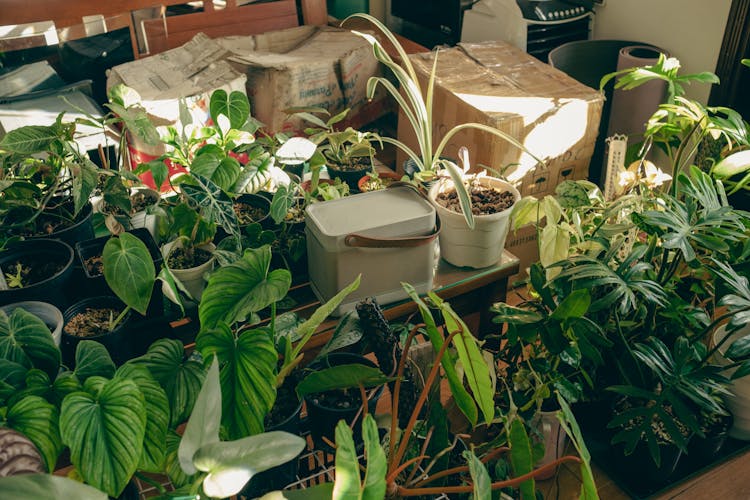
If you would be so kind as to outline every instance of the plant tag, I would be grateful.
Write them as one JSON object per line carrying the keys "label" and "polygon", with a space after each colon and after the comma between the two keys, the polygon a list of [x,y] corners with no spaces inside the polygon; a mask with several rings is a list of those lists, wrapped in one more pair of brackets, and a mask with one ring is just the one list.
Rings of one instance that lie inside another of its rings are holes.
{"label": "plant tag", "polygon": [[617,186],[619,173],[624,170],[624,165],[627,146],[627,135],[621,134],[616,134],[606,139],[608,146],[608,155],[604,187],[604,196],[606,200],[611,200],[615,194]]}

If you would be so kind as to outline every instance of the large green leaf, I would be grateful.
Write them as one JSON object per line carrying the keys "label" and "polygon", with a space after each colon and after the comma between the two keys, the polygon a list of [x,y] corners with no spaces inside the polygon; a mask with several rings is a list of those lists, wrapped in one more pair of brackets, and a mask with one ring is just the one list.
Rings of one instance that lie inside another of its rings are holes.
{"label": "large green leaf", "polygon": [[104,276],[107,283],[117,296],[128,306],[145,315],[150,302],[156,276],[153,260],[144,242],[132,234],[125,232],[118,236],[114,236],[106,242],[102,255]]}
{"label": "large green leaf", "polygon": [[484,358],[475,338],[461,318],[454,312],[448,303],[443,301],[435,294],[430,292],[429,296],[435,306],[441,310],[448,333],[461,332],[453,337],[453,343],[464,371],[464,375],[476,402],[485,418],[485,422],[489,423],[493,420],[495,411],[494,398],[495,389],[493,375],[489,372],[493,369]]}
{"label": "large green leaf", "polygon": [[187,423],[183,436],[178,449],[178,457],[181,468],[186,474],[191,475],[197,472],[194,462],[194,457],[196,453],[202,446],[219,441],[219,433],[221,420],[222,396],[219,380],[219,365],[217,359],[213,359],[195,403],[194,408]]}
{"label": "large green leaf", "polygon": [[160,473],[164,471],[166,448],[166,437],[169,421],[169,403],[166,393],[154,379],[146,367],[130,364],[126,364],[118,370],[115,378],[127,379],[135,381],[144,397],[146,412],[146,423],[142,454],[138,466],[138,470],[142,470],[147,472]]}
{"label": "large green leaf", "polygon": [[23,434],[31,440],[40,451],[49,472],[54,470],[56,461],[63,448],[58,426],[59,414],[57,408],[50,403],[38,396],[26,396],[8,409],[5,421],[6,426]]}
{"label": "large green leaf", "polygon": [[236,129],[240,129],[246,122],[250,114],[250,106],[248,98],[244,93],[237,91],[233,91],[228,94],[225,90],[219,89],[212,93],[210,100],[210,115],[215,124],[219,124],[219,114],[228,117],[231,128]]}
{"label": "large green leaf", "polygon": [[[464,386],[456,370],[454,356],[448,351],[446,351],[441,361],[442,368],[448,381],[451,393],[458,407],[467,418],[472,425],[476,425],[478,418],[478,411],[476,403]],[[444,339],[438,330],[431,312],[425,303],[419,296],[414,288],[410,285],[406,283],[402,283],[403,287],[418,306],[421,315],[426,326],[426,331],[435,352],[439,352],[444,343]]]}
{"label": "large green leaf", "polygon": [[17,308],[8,316],[0,310],[0,357],[23,365],[27,367],[34,367],[44,370],[51,378],[56,375],[60,365],[60,351],[55,342],[47,325],[40,319],[22,308]]}
{"label": "large green leaf", "polygon": [[334,366],[310,373],[298,384],[296,390],[300,397],[310,394],[318,393],[338,389],[342,389],[356,387],[362,384],[365,388],[381,385],[392,380],[392,379],[383,374],[380,369],[362,364],[354,363]]}
{"label": "large green leaf", "polygon": [[60,138],[59,132],[56,126],[27,125],[10,131],[0,141],[0,149],[20,154],[27,155],[42,152],[47,150],[52,142]]}
{"label": "large green leaf", "polygon": [[362,434],[365,445],[365,455],[367,463],[364,481],[360,483],[360,477],[358,455],[353,439],[352,431],[344,421],[340,421],[335,428],[337,450],[335,460],[336,476],[332,499],[337,500],[380,500],[385,498],[387,465],[385,453],[381,445],[377,428],[374,418],[368,414],[362,421]]}
{"label": "large green leaf", "polygon": [[195,475],[188,475],[183,471],[179,461],[178,454],[179,447],[181,440],[181,436],[174,431],[171,430],[167,432],[166,441],[165,471],[172,485],[176,488],[181,488],[192,483],[195,479]]}
{"label": "large green leaf", "polygon": [[485,466],[472,451],[465,450],[462,455],[468,462],[470,474],[472,479],[474,489],[472,495],[472,500],[492,500],[491,483],[489,474]]}
{"label": "large green leaf", "polygon": [[116,368],[106,348],[101,343],[91,340],[82,340],[77,345],[75,357],[75,370],[73,372],[80,381],[84,381],[91,376],[100,376],[108,378],[114,376]]}
{"label": "large green leaf", "polygon": [[268,244],[256,249],[247,249],[241,258],[233,263],[222,267],[212,274],[204,291],[199,306],[200,327],[205,330],[215,328],[220,321],[230,325],[245,318],[282,299],[286,294],[291,284],[291,275],[288,270],[280,269],[269,272],[271,257],[271,249]]}
{"label": "large green leaf", "polygon": [[565,399],[558,392],[557,399],[562,411],[557,413],[557,417],[560,422],[563,429],[570,438],[581,460],[581,466],[582,486],[580,496],[580,500],[598,500],[599,498],[590,463],[591,457],[584,441],[580,429],[573,413]]}
{"label": "large green leaf", "polygon": [[3,406],[2,402],[19,390],[25,386],[25,377],[29,369],[18,363],[6,359],[0,358],[0,407]]}
{"label": "large green leaf", "polygon": [[103,492],[74,480],[65,477],[48,474],[25,474],[0,478],[0,489],[4,498],[11,499],[65,499],[88,500],[107,500],[107,495]]}
{"label": "large green leaf", "polygon": [[553,312],[550,317],[560,321],[572,318],[580,318],[586,313],[591,303],[591,295],[589,289],[580,289],[573,291],[565,297]]}
{"label": "large green leaf", "polygon": [[73,190],[72,190],[74,205],[74,214],[77,215],[89,201],[92,193],[96,187],[98,182],[98,171],[96,166],[87,159],[85,159],[76,165],[77,172],[73,179]]}
{"label": "large green leaf", "polygon": [[276,399],[275,372],[278,359],[271,332],[265,328],[246,330],[237,338],[225,324],[220,324],[216,329],[201,332],[196,340],[197,347],[205,359],[209,360],[213,354],[218,358],[221,368],[222,423],[230,438],[235,439],[264,432],[264,419]]}
{"label": "large green leaf", "polygon": [[203,489],[209,497],[223,498],[238,494],[253,475],[285,463],[296,458],[306,446],[306,441],[300,437],[283,431],[272,431],[233,441],[211,443],[200,448],[193,459],[197,469],[208,473],[203,483]]}
{"label": "large green leaf", "polygon": [[72,462],[86,482],[116,497],[121,493],[134,473],[141,457],[146,424],[146,409],[143,395],[134,380],[114,379],[105,383],[96,397],[87,392],[77,392],[67,395],[62,404],[60,418],[60,427],[63,441],[70,449]]}
{"label": "large green leaf", "polygon": [[[524,424],[520,418],[514,418],[510,425],[508,436],[509,444],[511,449],[510,453],[513,472],[516,477],[531,472],[534,464],[533,462],[531,446]],[[535,500],[535,483],[533,479],[529,479],[520,485],[521,497],[525,500]]]}
{"label": "large green leaf", "polygon": [[241,168],[239,163],[236,159],[229,157],[224,157],[211,153],[207,153],[196,156],[191,165],[191,173],[200,175],[208,179],[223,190],[228,190],[236,181],[239,176]]}
{"label": "large green leaf", "polygon": [[152,375],[165,391],[170,403],[170,428],[174,428],[187,420],[191,413],[205,376],[205,368],[197,356],[186,357],[182,342],[172,339],[159,339],[150,346],[147,353],[129,362],[146,366]]}

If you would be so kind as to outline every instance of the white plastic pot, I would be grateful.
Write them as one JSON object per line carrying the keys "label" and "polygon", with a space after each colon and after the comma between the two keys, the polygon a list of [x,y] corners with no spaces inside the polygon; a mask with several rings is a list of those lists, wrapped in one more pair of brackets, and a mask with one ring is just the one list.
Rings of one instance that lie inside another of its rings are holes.
{"label": "white plastic pot", "polygon": [[[534,467],[538,468],[550,463],[564,455],[567,443],[567,435],[556,415],[558,411],[540,411],[534,417],[532,421],[532,425],[536,425],[541,434],[544,441],[545,453],[543,457]],[[555,473],[555,468],[542,475],[537,476],[536,479],[543,480],[552,477]]]}
{"label": "white plastic pot", "polygon": [[[730,437],[742,440],[750,440],[750,376],[745,376],[732,381],[728,388],[732,394],[724,397],[728,409],[733,414],[733,424],[729,432]],[[718,350],[715,354],[713,360],[718,365],[725,366],[733,362],[724,356],[726,351],[735,340],[750,334],[750,325],[732,333],[730,337]],[[713,334],[713,342],[716,346],[727,334],[725,326],[720,326]],[[725,376],[730,376],[733,370],[725,372]]]}
{"label": "white plastic pot", "polygon": [[[442,178],[430,188],[429,197],[435,207],[441,221],[442,227],[439,239],[441,257],[449,263],[459,267],[484,268],[498,263],[502,255],[510,224],[511,209],[488,215],[474,215],[475,229],[469,229],[463,214],[449,210],[435,201],[439,193],[452,190],[454,185],[450,178]],[[517,203],[520,199],[520,193],[509,183],[500,179],[492,177],[481,177],[480,181],[482,185],[494,187],[501,190],[512,192]]]}
{"label": "white plastic pot", "polygon": [[[157,243],[159,242],[158,225],[158,216],[155,214],[151,214],[146,210],[142,210],[133,214],[129,218],[130,227],[125,229],[130,229],[143,228],[147,229]],[[158,204],[159,193],[154,189],[146,187],[136,187],[130,189],[131,196],[140,191],[145,191],[150,193],[156,197]],[[104,201],[103,197],[99,196],[92,198],[92,206],[95,212],[102,212]]]}
{"label": "white plastic pot", "polygon": [[64,325],[63,313],[55,306],[46,302],[34,301],[23,301],[10,304],[0,307],[6,314],[10,315],[16,308],[20,308],[34,315],[40,319],[47,325],[51,332],[55,343],[59,346],[61,341],[62,330]]}
{"label": "white plastic pot", "polygon": [[[206,274],[213,269],[216,259],[214,255],[209,260],[199,266],[187,269],[170,269],[173,275],[183,286],[195,301],[199,301],[206,284]],[[173,248],[178,248],[183,245],[182,240],[174,240],[162,246],[162,254],[166,262]],[[213,242],[199,247],[212,253],[216,248]],[[166,296],[171,296],[171,291],[167,285],[163,282],[162,289]]]}

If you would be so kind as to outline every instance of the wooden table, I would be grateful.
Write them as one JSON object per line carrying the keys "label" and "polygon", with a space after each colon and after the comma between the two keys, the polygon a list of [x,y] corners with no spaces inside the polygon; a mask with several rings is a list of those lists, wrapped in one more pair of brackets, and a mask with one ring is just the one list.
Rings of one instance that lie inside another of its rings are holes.
{"label": "wooden table", "polygon": [[[448,301],[456,312],[465,318],[471,315],[476,321],[467,322],[474,333],[481,336],[493,330],[489,308],[495,302],[505,300],[509,278],[519,271],[519,258],[505,250],[498,264],[481,269],[458,268],[440,259],[434,274],[432,290],[441,298]],[[308,282],[292,285],[288,295],[296,303],[290,310],[302,317],[308,317],[321,303],[315,296]],[[385,318],[389,321],[404,320],[417,311],[417,305],[412,300],[404,300],[382,306]],[[194,348],[193,340],[197,332],[197,321],[185,319],[171,323],[176,336],[183,341],[188,349]],[[337,318],[329,318],[319,327],[318,331],[308,343],[305,350],[315,351],[324,345],[330,338],[338,322]]]}

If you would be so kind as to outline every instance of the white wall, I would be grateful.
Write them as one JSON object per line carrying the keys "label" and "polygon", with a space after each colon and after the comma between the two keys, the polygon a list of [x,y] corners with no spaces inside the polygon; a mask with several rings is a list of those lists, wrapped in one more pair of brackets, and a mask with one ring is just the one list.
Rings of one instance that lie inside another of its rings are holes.
{"label": "white wall", "polygon": [[[641,41],[661,47],[680,60],[683,73],[695,73],[705,71],[715,71],[730,7],[732,0],[606,0],[605,5],[597,7],[594,23],[593,39],[615,39]],[[687,96],[706,103],[711,88],[704,84],[695,84],[687,89]]]}

